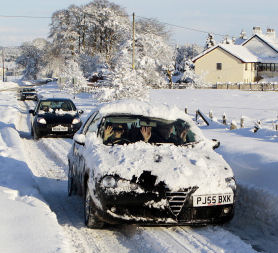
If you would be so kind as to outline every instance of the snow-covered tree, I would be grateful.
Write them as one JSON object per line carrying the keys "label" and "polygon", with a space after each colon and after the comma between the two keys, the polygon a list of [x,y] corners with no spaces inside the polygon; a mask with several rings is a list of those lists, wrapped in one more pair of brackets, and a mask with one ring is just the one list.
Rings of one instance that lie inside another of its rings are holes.
{"label": "snow-covered tree", "polygon": [[175,70],[173,74],[173,82],[176,83],[183,83],[194,86],[198,86],[203,84],[201,81],[200,77],[198,77],[195,73],[194,69],[194,65],[191,59],[195,56],[199,54],[204,49],[197,45],[188,45],[190,44],[182,46],[177,46],[175,52]]}
{"label": "snow-covered tree", "polygon": [[215,38],[214,40],[213,34],[209,33],[207,38],[206,41],[204,49],[205,47],[205,51],[206,50],[216,45]]}
{"label": "snow-covered tree", "polygon": [[25,68],[23,72],[23,78],[26,79],[31,79],[36,80],[40,71],[40,70],[44,68],[46,64],[44,57],[47,46],[48,47],[49,43],[44,39],[37,39],[30,43],[25,43],[21,45],[21,55],[16,59],[16,63],[21,66]]}
{"label": "snow-covered tree", "polygon": [[73,60],[68,60],[63,67],[60,74],[61,81],[60,86],[61,88],[71,90],[75,93],[82,87],[83,87],[87,86],[87,82],[83,75],[83,73],[80,69],[79,64]]}

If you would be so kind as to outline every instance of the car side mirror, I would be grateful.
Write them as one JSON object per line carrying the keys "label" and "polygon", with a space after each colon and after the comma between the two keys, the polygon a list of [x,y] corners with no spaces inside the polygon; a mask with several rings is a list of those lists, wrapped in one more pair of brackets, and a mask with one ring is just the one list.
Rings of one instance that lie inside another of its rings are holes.
{"label": "car side mirror", "polygon": [[217,149],[220,145],[220,141],[216,140],[217,139],[213,139],[212,138],[213,144],[212,148],[215,149]]}
{"label": "car side mirror", "polygon": [[29,110],[29,113],[33,115],[35,114],[35,111],[33,110]]}
{"label": "car side mirror", "polygon": [[78,110],[78,114],[83,114],[85,112],[82,110]]}
{"label": "car side mirror", "polygon": [[80,145],[85,145],[85,135],[83,134],[75,134],[73,138],[76,143]]}

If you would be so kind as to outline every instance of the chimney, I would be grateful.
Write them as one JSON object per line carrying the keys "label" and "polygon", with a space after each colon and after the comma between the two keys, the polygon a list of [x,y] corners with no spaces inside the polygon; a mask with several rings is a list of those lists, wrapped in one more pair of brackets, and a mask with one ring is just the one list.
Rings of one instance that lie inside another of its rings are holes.
{"label": "chimney", "polygon": [[274,40],[275,40],[276,34],[274,29],[268,28],[267,27],[267,31],[266,36],[271,39]]}
{"label": "chimney", "polygon": [[255,26],[257,27],[253,27],[253,34],[262,35],[262,32],[261,27]]}
{"label": "chimney", "polygon": [[243,29],[240,34],[240,38],[245,40],[246,39],[247,39],[246,33]]}

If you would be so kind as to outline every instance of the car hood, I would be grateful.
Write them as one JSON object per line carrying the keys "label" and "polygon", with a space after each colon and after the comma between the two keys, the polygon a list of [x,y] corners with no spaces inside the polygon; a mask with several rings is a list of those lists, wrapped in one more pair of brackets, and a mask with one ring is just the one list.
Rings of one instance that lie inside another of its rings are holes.
{"label": "car hood", "polygon": [[68,112],[60,113],[62,112],[58,113],[53,112],[49,113],[45,113],[40,111],[40,113],[36,116],[41,117],[42,117],[46,120],[47,124],[56,124],[60,123],[67,124],[71,124],[73,119],[77,117],[79,117],[78,116],[77,112],[71,113],[72,112],[66,113]]}
{"label": "car hood", "polygon": [[105,175],[117,175],[130,181],[134,176],[138,178],[147,171],[156,177],[156,184],[163,181],[170,190],[178,190],[195,186],[199,186],[198,193],[202,193],[202,188],[207,193],[215,193],[227,189],[227,184],[225,179],[229,177],[233,177],[233,173],[230,167],[220,155],[213,151],[210,141],[203,141],[193,145],[185,146],[177,146],[170,144],[165,144],[158,146],[143,142],[138,142],[133,144],[123,145],[106,146],[102,144],[102,139],[98,138],[92,134],[86,141],[83,155],[89,168],[94,170],[94,176],[99,179]]}

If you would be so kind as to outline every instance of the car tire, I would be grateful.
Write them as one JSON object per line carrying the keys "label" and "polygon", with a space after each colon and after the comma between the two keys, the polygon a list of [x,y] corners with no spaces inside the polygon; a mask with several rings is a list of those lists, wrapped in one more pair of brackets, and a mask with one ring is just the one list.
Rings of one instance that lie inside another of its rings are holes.
{"label": "car tire", "polygon": [[38,140],[40,137],[41,139],[41,135],[34,130],[33,129],[33,134],[34,140]]}
{"label": "car tire", "polygon": [[94,209],[94,205],[87,186],[86,189],[84,199],[84,217],[85,225],[89,228],[99,229],[103,227],[105,223],[102,221],[97,217],[96,217]]}
{"label": "car tire", "polygon": [[72,166],[71,166],[69,162],[68,177],[68,196],[72,196],[71,195],[76,193],[76,185],[74,181],[73,170]]}

